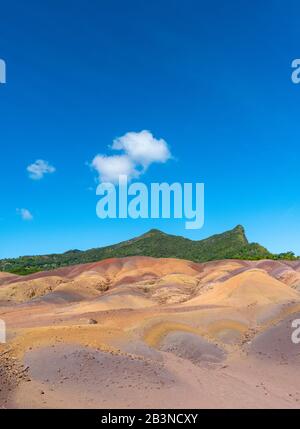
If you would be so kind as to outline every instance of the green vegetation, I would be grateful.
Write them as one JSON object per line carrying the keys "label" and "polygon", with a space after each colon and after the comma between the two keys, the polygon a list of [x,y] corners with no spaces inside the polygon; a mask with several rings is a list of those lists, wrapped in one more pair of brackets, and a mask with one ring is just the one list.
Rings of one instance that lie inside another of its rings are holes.
{"label": "green vegetation", "polygon": [[244,228],[239,225],[233,229],[224,233],[212,236],[204,240],[194,241],[183,237],[170,235],[154,229],[143,235],[134,239],[117,244],[101,248],[91,249],[86,251],[72,250],[62,254],[57,254],[38,256],[25,256],[18,258],[0,260],[0,271],[5,271],[22,275],[30,274],[39,271],[44,271],[54,269],[65,266],[93,262],[114,257],[137,256],[167,257],[172,258],[186,259],[197,262],[204,262],[212,260],[227,259],[241,259],[248,260],[271,259],[285,259],[290,260],[299,259],[292,252],[282,253],[277,255],[271,253],[264,247],[256,243],[249,243],[246,237]]}

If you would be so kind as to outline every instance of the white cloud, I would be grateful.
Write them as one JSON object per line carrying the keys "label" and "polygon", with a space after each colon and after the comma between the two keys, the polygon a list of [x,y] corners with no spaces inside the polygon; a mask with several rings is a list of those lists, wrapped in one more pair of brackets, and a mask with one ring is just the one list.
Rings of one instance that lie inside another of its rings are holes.
{"label": "white cloud", "polygon": [[155,139],[152,133],[146,130],[144,130],[140,132],[129,132],[125,134],[125,135],[114,140],[112,147],[112,149],[117,150],[124,150],[125,152],[132,160],[146,168],[151,164],[155,162],[164,163],[171,158],[171,154],[168,147],[167,143],[162,139]]}
{"label": "white cloud", "polygon": [[57,170],[56,169],[46,161],[42,160],[36,160],[35,162],[27,167],[27,170],[29,174],[29,177],[34,180],[39,180],[43,178],[45,174],[49,174],[53,173]]}
{"label": "white cloud", "polygon": [[99,180],[102,182],[108,182],[117,183],[120,175],[126,175],[129,181],[130,179],[138,177],[139,173],[135,168],[135,165],[128,156],[124,155],[117,155],[109,156],[97,155],[92,162],[92,167],[98,172],[99,176]]}
{"label": "white cloud", "polygon": [[33,220],[33,216],[29,210],[25,208],[20,208],[22,209],[17,209],[17,213],[20,215],[23,220],[28,221]]}
{"label": "white cloud", "polygon": [[152,163],[165,163],[172,157],[167,144],[163,139],[156,139],[150,131],[144,130],[140,132],[127,132],[124,136],[114,139],[111,149],[125,152],[122,154],[109,156],[98,154],[92,162],[92,167],[98,172],[100,181],[105,181],[117,183],[120,175],[126,175],[129,181],[142,175]]}

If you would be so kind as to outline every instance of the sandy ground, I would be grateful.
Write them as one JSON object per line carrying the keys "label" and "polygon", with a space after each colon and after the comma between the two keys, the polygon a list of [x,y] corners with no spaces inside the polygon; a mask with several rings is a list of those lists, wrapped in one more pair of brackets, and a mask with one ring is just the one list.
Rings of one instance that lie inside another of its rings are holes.
{"label": "sandy ground", "polygon": [[231,260],[197,264],[187,261],[134,257],[121,259],[115,259],[22,277],[0,274],[0,318],[5,321],[7,329],[7,344],[0,344],[0,407],[5,408],[276,408],[300,408],[300,345],[292,342],[292,321],[300,318],[299,263],[271,261],[248,262]]}

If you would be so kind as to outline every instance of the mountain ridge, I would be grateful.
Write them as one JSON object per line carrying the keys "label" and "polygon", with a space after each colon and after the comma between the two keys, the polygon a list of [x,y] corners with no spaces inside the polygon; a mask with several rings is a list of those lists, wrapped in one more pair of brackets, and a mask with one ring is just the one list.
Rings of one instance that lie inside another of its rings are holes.
{"label": "mountain ridge", "polygon": [[0,271],[24,275],[40,271],[46,271],[65,266],[93,262],[114,257],[139,256],[146,256],[170,258],[187,259],[196,262],[205,262],[213,260],[230,259],[252,260],[269,259],[289,259],[287,260],[299,259],[292,252],[288,252],[279,254],[274,254],[258,243],[250,243],[247,238],[245,228],[241,225],[237,225],[235,228],[200,240],[193,240],[180,236],[168,234],[157,229],[152,229],[145,233],[137,237],[115,244],[103,247],[90,249],[83,251],[77,249],[71,250],[61,254],[56,254],[29,256],[24,256],[17,258],[4,259],[0,260]]}

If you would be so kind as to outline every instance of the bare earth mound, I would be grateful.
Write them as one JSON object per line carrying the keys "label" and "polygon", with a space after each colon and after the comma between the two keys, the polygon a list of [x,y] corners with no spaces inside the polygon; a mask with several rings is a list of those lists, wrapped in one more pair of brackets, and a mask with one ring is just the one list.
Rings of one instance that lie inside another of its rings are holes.
{"label": "bare earth mound", "polygon": [[174,407],[201,408],[248,408],[269,407],[298,408],[300,404],[300,379],[294,375],[300,365],[300,345],[292,342],[292,320],[300,318],[300,266],[299,262],[226,260],[199,264],[183,260],[140,257],[128,257],[69,267],[24,277],[0,273],[0,317],[6,324],[7,344],[0,344],[0,406],[7,408],[68,408],[113,407],[170,408]]}

